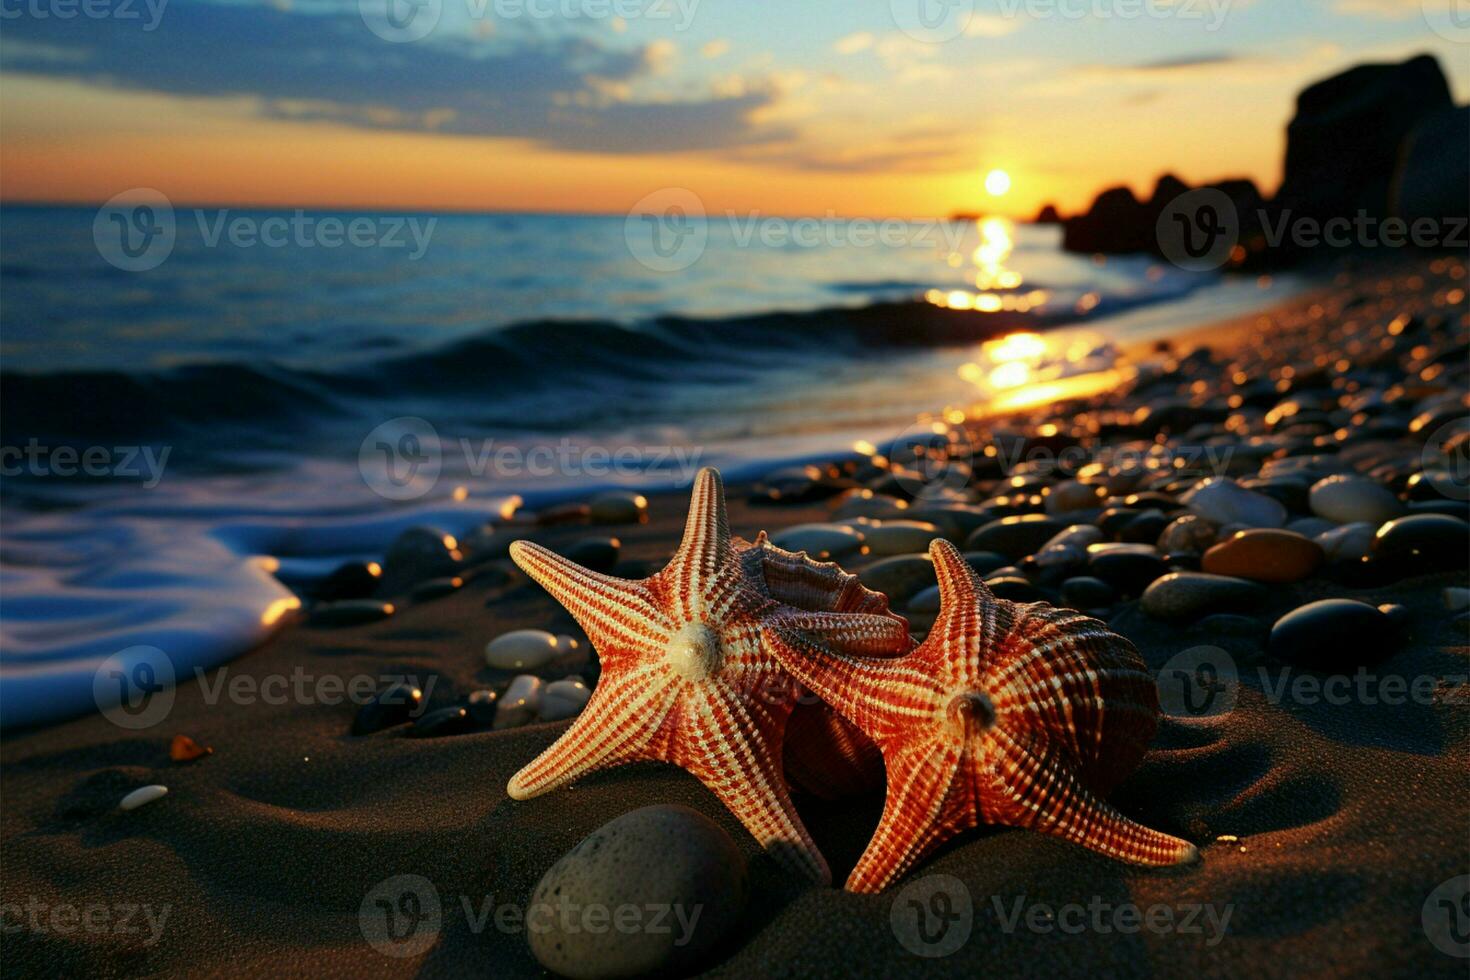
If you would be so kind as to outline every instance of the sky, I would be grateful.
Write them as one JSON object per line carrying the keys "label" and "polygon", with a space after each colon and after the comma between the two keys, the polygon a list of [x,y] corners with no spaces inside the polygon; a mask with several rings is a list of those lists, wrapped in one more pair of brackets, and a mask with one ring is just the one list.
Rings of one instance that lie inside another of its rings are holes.
{"label": "sky", "polygon": [[[1454,0],[931,0],[0,0],[0,200],[96,203],[133,188],[156,188],[180,204],[626,213],[637,200],[668,187],[691,189],[709,208],[791,215],[939,216],[962,211],[1028,216],[1047,201],[1077,211],[1103,186],[1125,182],[1143,194],[1165,170],[1192,182],[1245,175],[1269,192],[1279,183],[1286,125],[1301,87],[1357,63],[1434,53],[1447,71],[1457,102],[1470,101],[1470,21],[1448,20]],[[988,193],[983,177],[998,169],[1012,178],[1004,196]]]}

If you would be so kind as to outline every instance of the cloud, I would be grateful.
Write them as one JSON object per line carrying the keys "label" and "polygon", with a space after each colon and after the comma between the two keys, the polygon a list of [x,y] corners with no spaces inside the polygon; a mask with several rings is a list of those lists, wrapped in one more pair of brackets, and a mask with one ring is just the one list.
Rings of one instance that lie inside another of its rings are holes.
{"label": "cloud", "polygon": [[594,37],[533,32],[511,38],[503,30],[488,37],[435,35],[414,43],[387,43],[369,31],[355,9],[306,10],[174,0],[156,31],[142,31],[137,22],[107,19],[16,18],[6,22],[3,44],[5,71],[80,81],[103,87],[191,97],[247,98],[264,117],[335,122],[362,128],[527,139],[555,149],[630,154],[720,149],[790,138],[789,130],[753,121],[778,95],[775,87],[755,79],[738,94],[680,93],[680,98],[649,92],[676,53],[669,42],[612,49]]}
{"label": "cloud", "polygon": [[1390,20],[1399,20],[1420,16],[1426,4],[1423,0],[1335,0],[1332,4],[1333,10],[1342,15],[1367,18]]}
{"label": "cloud", "polygon": [[1164,72],[1225,65],[1241,60],[1237,56],[1222,52],[1212,52],[1151,61],[1126,66],[1126,70],[1138,72]]}
{"label": "cloud", "polygon": [[972,13],[965,27],[964,34],[970,37],[1000,37],[1008,35],[1019,29],[1021,25],[1019,18]]}
{"label": "cloud", "polygon": [[859,32],[843,37],[834,43],[834,48],[838,53],[846,55],[854,54],[872,47],[875,39],[873,34],[869,32]]}
{"label": "cloud", "polygon": [[702,56],[708,59],[712,59],[720,57],[729,51],[730,45],[728,41],[724,39],[717,39],[706,42],[699,50]]}

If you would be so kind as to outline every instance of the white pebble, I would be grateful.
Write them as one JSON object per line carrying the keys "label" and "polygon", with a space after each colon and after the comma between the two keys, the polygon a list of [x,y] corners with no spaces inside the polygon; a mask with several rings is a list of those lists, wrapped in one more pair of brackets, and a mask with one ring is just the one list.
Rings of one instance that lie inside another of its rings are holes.
{"label": "white pebble", "polygon": [[560,654],[566,654],[571,650],[559,649],[558,638],[543,630],[524,629],[506,633],[489,642],[485,649],[485,658],[488,665],[497,669],[516,670],[537,670],[547,665]]}
{"label": "white pebble", "polygon": [[124,811],[129,811],[161,798],[169,792],[166,786],[154,784],[139,788],[129,793],[121,799],[119,808]]}

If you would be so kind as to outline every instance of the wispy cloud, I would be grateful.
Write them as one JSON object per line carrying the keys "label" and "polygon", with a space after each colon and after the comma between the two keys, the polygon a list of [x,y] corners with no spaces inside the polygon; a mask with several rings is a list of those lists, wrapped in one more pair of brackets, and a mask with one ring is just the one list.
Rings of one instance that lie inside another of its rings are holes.
{"label": "wispy cloud", "polygon": [[631,154],[719,149],[789,138],[787,129],[757,123],[753,117],[777,97],[776,88],[755,78],[737,93],[649,91],[678,55],[670,42],[613,48],[594,37],[545,35],[434,38],[392,45],[370,33],[356,13],[175,0],[156,32],[116,19],[19,18],[7,21],[3,41],[5,71],[76,80],[104,87],[193,97],[248,98],[263,116],[296,120],[326,120],[364,128],[521,138],[561,150]]}

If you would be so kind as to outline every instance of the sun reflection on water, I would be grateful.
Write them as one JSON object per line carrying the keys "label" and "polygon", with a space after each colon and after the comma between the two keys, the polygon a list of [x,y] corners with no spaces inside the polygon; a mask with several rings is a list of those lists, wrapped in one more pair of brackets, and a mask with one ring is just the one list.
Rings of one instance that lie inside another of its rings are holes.
{"label": "sun reflection on water", "polygon": [[[980,242],[971,253],[970,260],[975,270],[973,276],[974,289],[928,290],[925,295],[927,303],[949,309],[993,313],[1003,311],[1027,312],[1044,304],[1048,298],[1046,290],[1034,289],[1024,293],[1017,292],[1023,283],[1022,274],[1004,265],[1015,248],[1015,223],[1003,218],[989,217],[976,220]],[[957,267],[963,264],[963,257],[952,253],[948,258],[949,265]]]}

